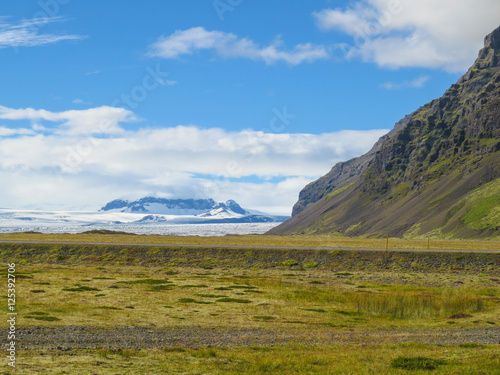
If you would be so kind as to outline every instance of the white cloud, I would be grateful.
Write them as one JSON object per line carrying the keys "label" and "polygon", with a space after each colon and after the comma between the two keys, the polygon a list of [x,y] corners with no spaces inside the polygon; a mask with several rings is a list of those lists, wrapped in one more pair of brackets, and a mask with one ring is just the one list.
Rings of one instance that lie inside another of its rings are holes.
{"label": "white cloud", "polygon": [[179,30],[168,36],[162,36],[155,43],[150,46],[150,56],[155,56],[170,59],[178,58],[183,55],[191,55],[195,52],[201,50],[213,50],[220,56],[226,58],[245,58],[253,60],[260,60],[270,64],[280,61],[293,65],[297,65],[307,61],[310,62],[320,59],[328,58],[328,54],[324,46],[316,45],[309,43],[299,44],[289,51],[283,49],[283,42],[278,38],[271,44],[267,46],[261,47],[251,40],[246,38],[240,38],[235,34],[216,31],[208,31],[202,27],[195,27],[187,30]]}
{"label": "white cloud", "polygon": [[423,88],[430,78],[429,76],[422,76],[410,81],[404,81],[400,83],[387,82],[380,85],[380,87],[389,90],[396,90],[408,88],[418,89]]}
{"label": "white cloud", "polygon": [[92,104],[91,102],[87,102],[82,99],[78,98],[75,99],[71,101],[73,102],[71,103],[81,105],[85,105],[87,106]]}
{"label": "white cloud", "polygon": [[56,43],[65,40],[80,40],[84,38],[83,36],[75,35],[64,35],[46,34],[40,33],[40,29],[47,24],[60,21],[63,19],[56,17],[51,18],[47,17],[34,20],[24,20],[16,24],[12,24],[0,21],[0,48],[15,47],[30,47]]}
{"label": "white cloud", "polygon": [[124,130],[118,124],[122,122],[129,122],[137,120],[134,114],[126,109],[104,106],[82,110],[72,110],[60,112],[53,112],[42,109],[38,110],[32,108],[16,109],[0,106],[0,119],[9,120],[25,120],[38,121],[43,120],[56,123],[61,123],[62,127],[59,128],[59,132],[76,135],[79,134],[91,134],[95,133],[102,134],[113,134],[122,132]]}
{"label": "white cloud", "polygon": [[421,0],[417,1],[407,0],[361,0],[346,8],[327,9],[313,13],[318,26],[324,30],[339,30],[353,37],[353,47],[340,46],[348,58],[360,57],[365,61],[374,62],[380,66],[389,68],[412,67],[437,68],[453,72],[465,71],[474,60],[485,36],[499,26],[500,12],[500,2],[496,0]]}
{"label": "white cloud", "polygon": [[48,131],[49,129],[42,125],[38,123],[33,123],[32,125],[32,129],[35,131],[39,132]]}
{"label": "white cloud", "polygon": [[364,30],[368,29],[370,26],[370,19],[376,16],[374,11],[358,3],[351,9],[342,10],[340,9],[330,10],[332,9],[326,9],[319,12],[314,12],[313,15],[316,19],[317,24],[321,29],[326,30],[337,28],[351,35],[362,35]]}
{"label": "white cloud", "polygon": [[[244,206],[278,214],[289,214],[300,190],[309,182],[326,173],[336,162],[360,155],[368,150],[378,138],[389,130],[342,131],[317,135],[309,134],[272,134],[250,130],[231,132],[216,128],[202,129],[195,126],[183,126],[156,129],[146,128],[118,133],[111,138],[56,131],[60,128],[66,129],[69,111],[57,113],[41,110],[10,110],[0,107],[0,118],[15,120],[37,119],[41,118],[59,122],[53,132],[36,133],[46,128],[37,126],[26,130],[0,128],[0,133],[17,132],[17,137],[0,138],[0,178],[10,183],[0,185],[0,206],[20,207],[34,204],[47,207],[52,204],[71,206],[76,202],[96,209],[110,200],[121,197],[135,198],[151,194],[175,197],[211,197],[217,200],[235,199]],[[92,114],[91,118],[97,121],[110,118],[109,109]],[[75,118],[88,115],[85,111],[76,111]]]}
{"label": "white cloud", "polygon": [[23,128],[9,128],[0,126],[0,137],[10,136],[17,135],[32,135],[36,133],[32,130]]}

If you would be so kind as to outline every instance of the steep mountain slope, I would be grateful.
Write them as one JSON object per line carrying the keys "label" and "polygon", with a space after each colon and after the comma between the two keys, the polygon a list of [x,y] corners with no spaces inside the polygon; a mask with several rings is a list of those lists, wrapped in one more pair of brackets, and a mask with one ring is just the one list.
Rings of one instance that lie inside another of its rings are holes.
{"label": "steep mountain slope", "polygon": [[485,38],[485,45],[471,69],[439,99],[434,100],[404,119],[365,156],[335,166],[329,174],[305,188],[300,196],[301,200],[294,207],[294,217],[269,232],[273,234],[308,233],[338,233],[350,235],[423,237],[490,238],[499,236],[500,214],[500,27]]}
{"label": "steep mountain slope", "polygon": [[326,195],[335,190],[337,190],[349,185],[358,179],[379,150],[384,142],[394,136],[407,125],[412,115],[409,115],[397,123],[393,129],[387,134],[381,137],[375,144],[369,152],[359,157],[351,159],[345,162],[338,163],[324,176],[306,186],[299,194],[299,200],[294,206],[292,212],[292,217],[301,212],[309,205],[318,201]]}

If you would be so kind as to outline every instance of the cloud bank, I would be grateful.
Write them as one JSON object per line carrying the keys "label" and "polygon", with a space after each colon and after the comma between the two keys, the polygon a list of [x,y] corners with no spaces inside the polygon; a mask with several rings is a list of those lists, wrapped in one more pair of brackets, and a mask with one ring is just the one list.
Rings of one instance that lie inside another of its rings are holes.
{"label": "cloud bank", "polygon": [[0,18],[0,48],[15,47],[31,47],[55,43],[67,40],[79,40],[84,38],[83,36],[75,35],[60,35],[40,33],[40,29],[44,26],[50,23],[61,21],[61,18],[53,17],[52,18],[46,17],[38,20],[24,20],[15,24],[3,22]]}
{"label": "cloud bank", "polygon": [[311,62],[320,59],[328,58],[328,54],[324,46],[316,45],[309,43],[296,45],[293,49],[287,51],[283,49],[283,42],[278,38],[272,44],[262,47],[258,46],[254,41],[246,38],[241,38],[234,34],[218,31],[208,31],[202,27],[195,27],[185,30],[179,30],[170,35],[160,37],[155,43],[151,45],[149,55],[169,59],[174,59],[184,55],[191,55],[197,51],[206,50],[212,50],[219,56],[225,58],[243,58],[260,61],[264,61],[267,64],[283,61],[291,65],[296,65],[306,62]]}
{"label": "cloud bank", "polygon": [[461,72],[466,70],[474,60],[485,36],[500,25],[500,2],[496,0],[418,0],[362,0],[354,2],[347,8],[326,9],[313,13],[318,27],[324,30],[339,30],[353,37],[352,45],[341,44],[337,46],[345,52],[347,57],[358,57],[368,62],[374,62],[379,66],[388,68],[417,67],[443,69],[450,72]]}
{"label": "cloud bank", "polygon": [[38,121],[43,120],[54,123],[60,123],[60,127],[53,129],[59,133],[76,135],[89,134],[113,134],[122,132],[122,128],[118,124],[124,122],[130,122],[138,120],[132,112],[125,109],[107,106],[92,108],[84,110],[72,110],[60,112],[53,112],[45,110],[36,110],[32,108],[14,109],[6,107],[0,105],[0,119],[9,120],[25,120]]}
{"label": "cloud bank", "polygon": [[[321,134],[274,134],[251,130],[232,132],[217,128],[202,129],[193,125],[167,128],[143,128],[132,131],[125,131],[120,124],[134,118],[134,114],[121,108],[101,107],[78,111],[53,112],[42,110],[0,107],[0,118],[5,123],[0,128],[0,178],[8,183],[0,185],[0,206],[13,208],[28,207],[50,208],[60,203],[65,207],[88,207],[95,209],[115,198],[136,198],[146,195],[187,198],[213,198],[219,200],[235,199],[244,206],[280,214],[289,214],[299,192],[306,184],[327,172],[337,162],[365,153],[387,129],[363,131],[343,131]],[[113,131],[103,134],[87,131],[95,128],[89,124],[111,121]],[[16,125],[27,120],[36,121],[30,128]]]}

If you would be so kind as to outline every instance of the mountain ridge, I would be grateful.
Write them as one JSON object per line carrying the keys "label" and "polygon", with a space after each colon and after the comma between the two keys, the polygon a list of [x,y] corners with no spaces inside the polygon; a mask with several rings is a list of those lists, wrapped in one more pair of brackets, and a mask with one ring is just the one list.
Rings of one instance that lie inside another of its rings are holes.
{"label": "mountain ridge", "polygon": [[254,210],[247,210],[243,208],[234,200],[228,200],[224,202],[217,202],[211,198],[203,199],[173,199],[150,197],[145,197],[132,201],[117,199],[109,202],[99,210],[103,213],[123,213],[144,214],[147,215],[138,221],[142,223],[153,222],[166,222],[168,221],[164,216],[174,215],[180,218],[183,216],[194,216],[192,220],[207,223],[236,223],[259,222],[280,222],[286,220],[288,217],[272,215],[262,212]]}
{"label": "mountain ridge", "polygon": [[408,115],[399,121],[391,131],[380,138],[369,151],[361,156],[342,162],[337,163],[326,175],[315,181],[307,185],[299,194],[299,201],[293,206],[292,213],[292,217],[303,211],[309,204],[317,202],[331,191],[342,188],[352,182],[363,173],[369,163],[375,156],[384,142],[395,135],[400,130],[406,126],[412,115]]}
{"label": "mountain ridge", "polygon": [[500,125],[500,27],[485,38],[485,43],[472,67],[439,98],[428,103],[399,122],[393,130],[379,141],[367,155],[334,166],[330,173],[304,188],[294,209],[294,217],[272,230],[268,234],[333,233],[345,235],[416,237],[467,238],[490,238],[499,236],[500,218]]}

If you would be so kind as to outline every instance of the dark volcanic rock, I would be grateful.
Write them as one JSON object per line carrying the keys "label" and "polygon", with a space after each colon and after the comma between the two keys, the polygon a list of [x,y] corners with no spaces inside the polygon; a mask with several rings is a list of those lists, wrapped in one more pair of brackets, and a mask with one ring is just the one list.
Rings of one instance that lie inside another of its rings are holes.
{"label": "dark volcanic rock", "polygon": [[358,180],[370,161],[373,159],[385,141],[391,138],[407,125],[411,116],[410,114],[397,123],[394,128],[387,134],[381,137],[375,144],[369,152],[359,157],[351,159],[345,162],[340,162],[335,165],[328,174],[313,182],[306,186],[299,194],[299,200],[294,206],[292,212],[292,217],[303,211],[308,205],[316,202],[334,190],[342,188]]}
{"label": "dark volcanic rock", "polygon": [[391,133],[381,139],[368,154],[335,166],[330,173],[308,186],[301,192],[300,199],[294,208],[294,217],[269,232],[270,234],[297,233],[337,233],[347,235],[394,236],[417,237],[421,236],[467,238],[491,238],[500,236],[500,221],[494,211],[500,206],[500,27],[485,38],[485,47],[480,51],[478,59],[465,75],[440,98],[430,102],[398,123]]}

